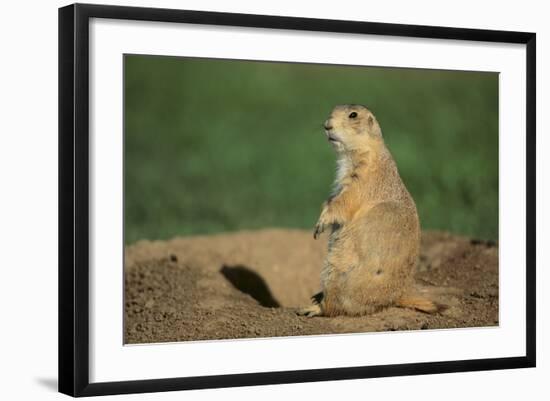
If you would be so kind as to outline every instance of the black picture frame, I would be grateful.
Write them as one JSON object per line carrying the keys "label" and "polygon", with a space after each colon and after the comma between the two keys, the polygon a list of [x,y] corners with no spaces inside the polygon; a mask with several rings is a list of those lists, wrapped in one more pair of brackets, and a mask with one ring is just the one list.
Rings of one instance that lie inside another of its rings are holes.
{"label": "black picture frame", "polygon": [[[535,269],[536,219],[535,181],[536,79],[536,33],[439,27],[257,15],[98,5],[74,4],[59,9],[59,306],[59,391],[72,396],[86,396],[289,383],[472,371],[534,367],[536,363]],[[170,22],[212,25],[394,36],[526,44],[526,161],[526,199],[527,203],[526,224],[526,355],[517,357],[355,367],[172,378],[115,382],[90,383],[89,378],[89,184],[89,116],[89,81],[88,76],[89,46],[89,22],[93,18]]]}

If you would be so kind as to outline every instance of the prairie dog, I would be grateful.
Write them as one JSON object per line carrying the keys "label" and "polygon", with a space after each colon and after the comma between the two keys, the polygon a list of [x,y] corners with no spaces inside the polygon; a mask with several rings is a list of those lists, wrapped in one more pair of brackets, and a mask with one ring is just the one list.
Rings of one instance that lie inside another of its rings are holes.
{"label": "prairie dog", "polygon": [[323,125],[327,138],[338,154],[337,172],[333,190],[327,201],[323,203],[321,213],[314,232],[315,239],[326,229],[330,229],[328,252],[321,274],[321,292],[313,297],[314,304],[297,312],[307,316],[365,315],[391,305],[417,309],[429,313],[437,311],[437,306],[431,301],[415,293],[413,286],[413,277],[420,248],[420,225],[415,203],[402,181],[393,158],[384,143],[380,126],[372,112],[362,105],[337,105]]}

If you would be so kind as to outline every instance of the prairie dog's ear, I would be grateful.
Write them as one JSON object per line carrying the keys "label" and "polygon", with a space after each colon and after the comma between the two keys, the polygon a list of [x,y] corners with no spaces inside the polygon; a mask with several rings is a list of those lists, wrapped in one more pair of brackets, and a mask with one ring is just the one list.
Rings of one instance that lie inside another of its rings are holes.
{"label": "prairie dog's ear", "polygon": [[368,126],[372,128],[372,127],[374,123],[374,119],[372,115],[369,115],[368,119],[367,120]]}

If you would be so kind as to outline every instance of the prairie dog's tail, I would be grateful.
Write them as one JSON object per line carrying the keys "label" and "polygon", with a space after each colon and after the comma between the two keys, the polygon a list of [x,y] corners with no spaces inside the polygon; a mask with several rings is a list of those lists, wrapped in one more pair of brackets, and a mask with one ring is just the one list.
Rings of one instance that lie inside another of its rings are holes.
{"label": "prairie dog's tail", "polygon": [[438,304],[431,300],[421,295],[415,294],[408,295],[404,295],[396,301],[396,305],[401,307],[419,310],[419,311],[427,313],[435,313],[443,309],[443,306]]}

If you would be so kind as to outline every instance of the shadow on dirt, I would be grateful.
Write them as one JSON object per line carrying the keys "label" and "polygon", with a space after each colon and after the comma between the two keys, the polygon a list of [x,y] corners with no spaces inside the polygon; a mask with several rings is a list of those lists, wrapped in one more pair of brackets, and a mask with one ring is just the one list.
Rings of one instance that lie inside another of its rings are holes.
{"label": "shadow on dirt", "polygon": [[241,265],[231,266],[223,265],[220,271],[227,280],[238,290],[253,297],[258,303],[264,307],[278,308],[280,305],[278,301],[274,298],[266,282],[260,275],[249,268]]}

